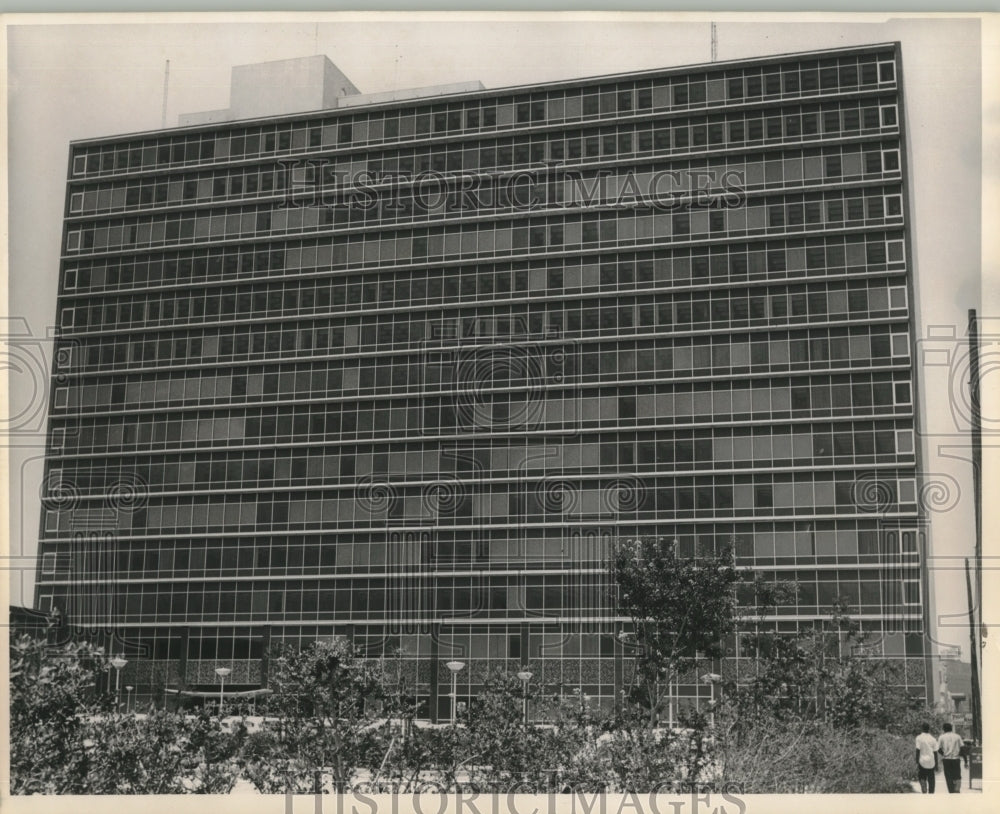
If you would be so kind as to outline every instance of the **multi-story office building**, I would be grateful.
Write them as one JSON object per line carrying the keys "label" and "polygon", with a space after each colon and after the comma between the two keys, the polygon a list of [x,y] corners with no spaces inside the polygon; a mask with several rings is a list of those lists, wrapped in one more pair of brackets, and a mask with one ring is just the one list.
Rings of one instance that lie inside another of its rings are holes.
{"label": "multi-story office building", "polygon": [[432,716],[448,709],[448,660],[464,661],[458,695],[472,692],[488,668],[531,664],[537,680],[611,703],[630,666],[617,641],[603,560],[614,540],[642,534],[674,538],[686,555],[735,542],[737,565],[798,582],[798,599],[769,620],[786,632],[813,624],[840,594],[848,599],[889,656],[906,660],[906,692],[925,693],[926,534],[920,513],[914,377],[914,292],[909,234],[899,46],[886,44],[491,90],[475,85],[364,97],[332,66],[311,73],[341,89],[310,96],[318,110],[247,120],[239,107],[186,118],[183,128],[73,142],[69,160],[48,459],[37,603],[61,605],[75,624],[105,626],[119,633],[139,682],[151,665],[167,669],[169,683],[212,684],[219,661],[235,669],[227,687],[260,683],[270,643],[344,634],[372,652],[397,646]]}

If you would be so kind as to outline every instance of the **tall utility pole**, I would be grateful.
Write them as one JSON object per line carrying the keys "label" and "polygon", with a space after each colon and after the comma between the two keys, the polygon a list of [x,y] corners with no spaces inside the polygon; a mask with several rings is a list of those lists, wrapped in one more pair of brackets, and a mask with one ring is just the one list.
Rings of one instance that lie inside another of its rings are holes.
{"label": "tall utility pole", "polygon": [[715,62],[717,59],[717,27],[715,22],[711,22],[711,62]]}
{"label": "tall utility pole", "polygon": [[976,582],[977,600],[981,594],[982,519],[981,502],[981,476],[982,458],[980,386],[980,360],[977,317],[976,309],[970,309],[968,313],[969,354],[970,379],[969,384],[970,392],[972,453],[974,488]]}
{"label": "tall utility pole", "polygon": [[979,341],[976,309],[970,309],[968,313],[969,358],[970,379],[969,383],[971,418],[971,436],[974,492],[975,540],[974,556],[975,590],[969,572],[969,563],[966,559],[966,571],[970,629],[970,661],[973,728],[973,737],[976,742],[981,743],[982,732],[981,693],[979,678],[982,585],[981,580],[982,537],[981,482],[981,430]]}
{"label": "tall utility pole", "polygon": [[970,667],[971,691],[972,738],[974,742],[981,743],[981,720],[980,691],[978,671],[979,654],[978,627],[976,623],[976,606],[974,600],[970,572],[969,559],[966,558],[965,563],[970,631]]}

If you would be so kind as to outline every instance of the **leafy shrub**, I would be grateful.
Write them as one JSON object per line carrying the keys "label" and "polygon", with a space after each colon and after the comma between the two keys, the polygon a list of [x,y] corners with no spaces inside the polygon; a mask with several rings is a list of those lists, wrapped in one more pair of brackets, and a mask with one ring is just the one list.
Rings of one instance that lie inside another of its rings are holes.
{"label": "leafy shrub", "polygon": [[728,784],[746,794],[781,793],[893,793],[910,791],[914,774],[911,739],[881,730],[863,728],[846,729],[819,722],[785,721],[761,716],[749,726],[731,725],[718,730],[712,763],[702,779],[717,785]]}
{"label": "leafy shrub", "polygon": [[86,717],[102,710],[103,706],[96,692],[101,677],[107,669],[101,650],[86,643],[71,642],[57,647],[40,638],[22,635],[10,642],[10,785],[12,794],[61,793],[76,794],[89,792],[89,758],[84,746]]}

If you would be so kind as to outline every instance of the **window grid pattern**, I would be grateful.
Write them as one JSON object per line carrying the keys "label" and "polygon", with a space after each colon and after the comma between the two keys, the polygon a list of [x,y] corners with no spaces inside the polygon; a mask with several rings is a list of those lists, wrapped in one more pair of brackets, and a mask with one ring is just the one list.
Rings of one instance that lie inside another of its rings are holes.
{"label": "window grid pattern", "polygon": [[[374,654],[397,645],[421,698],[446,679],[432,660],[468,659],[465,692],[473,692],[488,667],[536,663],[539,674],[611,703],[628,665],[619,650],[602,565],[615,538],[647,534],[677,539],[684,557],[734,544],[737,566],[798,583],[798,596],[766,621],[786,633],[806,629],[840,595],[856,606],[886,655],[906,665],[904,691],[923,692],[920,580],[924,547],[915,430],[902,121],[893,46],[343,110],[299,118],[77,144],[72,148],[59,313],[60,330],[40,559],[39,602],[107,612],[132,629],[156,660],[260,659],[263,635],[295,643],[344,634]],[[129,488],[137,499],[110,505],[107,496]],[[692,683],[682,695],[696,705],[705,691]]]}
{"label": "window grid pattern", "polygon": [[[874,100],[864,108],[846,103],[825,108],[782,110],[766,116],[713,117],[690,121],[667,120],[582,131],[570,131],[481,142],[351,155],[310,154],[298,159],[199,174],[139,176],[124,182],[76,185],[70,195],[68,216],[192,206],[211,202],[243,201],[296,194],[309,195],[374,188],[391,180],[393,185],[409,187],[414,180],[427,176],[453,181],[460,175],[536,170],[535,178],[547,178],[554,167],[586,169],[591,165],[673,155],[678,159],[657,167],[689,173],[715,171],[721,176],[744,170],[750,179],[761,175],[766,162],[769,185],[782,179],[773,162],[781,162],[787,181],[852,180],[898,167],[884,164],[881,149],[897,149],[898,127],[881,125],[886,109]],[[796,150],[793,145],[833,138],[855,142]],[[683,156],[698,155],[706,146],[718,151],[717,158],[683,160]],[[744,156],[740,150],[781,147],[781,152]],[[759,186],[765,179],[747,182]]]}
{"label": "window grid pattern", "polygon": [[[498,299],[545,295],[549,288],[573,291],[600,291],[610,283],[616,291],[647,287],[734,284],[808,275],[814,277],[905,269],[902,252],[903,232],[891,231],[740,243],[732,242],[691,249],[659,249],[638,253],[602,251],[600,257],[539,257],[513,263],[476,262],[475,267],[452,265],[429,269],[426,265],[380,271],[372,266],[360,277],[348,278],[349,271],[332,274],[333,252],[329,242],[303,241],[258,251],[251,247],[236,247],[230,251],[190,252],[88,261],[68,265],[65,275],[64,299],[72,303],[85,294],[165,287],[201,288],[215,282],[245,286],[249,280],[282,279],[284,288],[307,286],[306,279],[313,280],[317,298],[326,297],[322,290],[330,285],[330,305],[369,308],[386,298],[394,306],[456,302],[489,293]],[[775,262],[768,263],[768,254],[784,252],[784,273],[774,270]],[[886,242],[886,261],[876,262],[879,240]],[[233,316],[220,306],[220,316]],[[316,278],[330,274],[329,283]],[[868,243],[873,244],[870,262]]]}
{"label": "window grid pattern", "polygon": [[203,210],[132,219],[121,219],[88,223],[67,231],[66,250],[70,254],[201,244],[217,241],[258,239],[287,234],[330,232],[344,237],[333,237],[332,265],[380,265],[425,259],[470,258],[527,254],[530,250],[651,244],[670,240],[703,240],[850,228],[875,228],[902,225],[903,215],[900,187],[891,185],[821,192],[749,197],[747,205],[730,207],[721,197],[703,202],[685,202],[662,211],[650,206],[622,210],[615,208],[581,214],[523,215],[511,221],[462,218],[447,209],[447,196],[438,196],[438,211],[422,208],[428,220],[446,220],[447,224],[432,228],[369,231],[380,224],[380,210],[358,206],[328,207],[246,206],[233,211]]}
{"label": "window grid pattern", "polygon": [[265,155],[289,154],[319,148],[364,146],[450,136],[463,136],[540,124],[620,118],[647,112],[676,112],[744,104],[767,104],[831,94],[896,90],[892,52],[879,55],[849,55],[763,68],[743,67],[725,71],[634,80],[615,80],[612,84],[530,93],[525,96],[474,99],[470,102],[433,103],[387,111],[351,113],[346,111],[332,118],[243,128],[227,128],[221,133],[207,133],[79,147],[74,151],[70,177],[108,175],[165,167],[203,164],[216,160],[233,161]]}

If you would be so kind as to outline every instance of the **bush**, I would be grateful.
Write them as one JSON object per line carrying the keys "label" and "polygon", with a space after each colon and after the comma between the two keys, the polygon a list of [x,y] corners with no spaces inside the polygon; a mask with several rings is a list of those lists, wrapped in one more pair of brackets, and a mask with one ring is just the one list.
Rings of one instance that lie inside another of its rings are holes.
{"label": "bush", "polygon": [[96,691],[107,668],[102,651],[86,643],[72,642],[58,646],[49,644],[45,639],[23,635],[12,639],[10,646],[10,786],[11,794],[60,793],[80,794],[89,792],[89,760],[84,746],[86,717],[104,711],[107,705]]}
{"label": "bush", "polygon": [[218,719],[152,710],[144,717],[124,715],[114,709],[113,699],[99,690],[108,667],[103,650],[83,641],[54,645],[44,639],[21,636],[12,640],[10,648],[11,752],[11,793],[16,794],[117,794],[224,793],[231,790],[239,775],[238,759],[245,731],[239,727],[235,733],[223,732]]}
{"label": "bush", "polygon": [[[330,791],[367,776],[370,786],[416,790],[432,784],[443,790],[472,787],[484,792],[548,793],[569,790],[643,793],[676,792],[691,787],[758,793],[891,793],[911,790],[914,776],[912,737],[924,720],[939,728],[942,720],[926,709],[907,709],[885,724],[884,683],[872,682],[870,671],[845,670],[841,697],[869,702],[862,723],[852,724],[846,716],[810,717],[763,703],[767,698],[731,692],[716,708],[714,728],[696,714],[675,730],[649,727],[647,709],[628,710],[610,720],[590,708],[580,691],[566,698],[534,683],[527,688],[532,709],[546,708],[549,725],[523,725],[524,684],[513,675],[494,672],[459,726],[424,729],[412,725],[413,710],[395,696],[385,666],[356,656],[344,643],[322,643],[278,661],[266,705],[273,717],[252,735],[240,724],[231,733],[203,710],[198,716],[152,710],[139,718],[114,711],[111,697],[98,691],[107,668],[103,652],[86,644],[51,645],[22,636],[11,643],[11,789],[14,794],[49,793],[153,794],[230,792],[241,772],[261,793]],[[382,699],[385,711],[376,713],[368,701]]]}
{"label": "bush", "polygon": [[237,758],[246,731],[238,726],[233,734],[222,731],[217,720],[204,713],[194,716],[153,710],[144,718],[127,715],[114,715],[94,721],[87,725],[88,792],[98,794],[229,793],[241,773]]}
{"label": "bush", "polygon": [[843,794],[852,793],[895,793],[911,791],[914,774],[911,738],[879,730],[865,728],[845,729],[820,722],[782,721],[762,716],[749,725],[731,725],[718,730],[713,761],[702,777],[712,785],[736,787],[744,794],[773,793]]}

